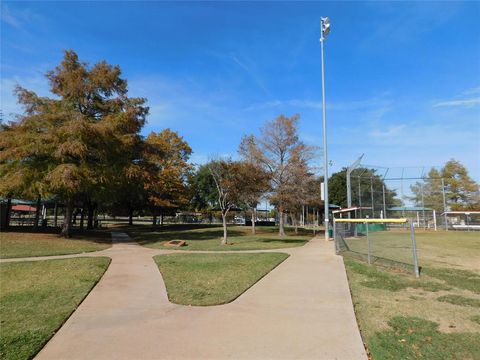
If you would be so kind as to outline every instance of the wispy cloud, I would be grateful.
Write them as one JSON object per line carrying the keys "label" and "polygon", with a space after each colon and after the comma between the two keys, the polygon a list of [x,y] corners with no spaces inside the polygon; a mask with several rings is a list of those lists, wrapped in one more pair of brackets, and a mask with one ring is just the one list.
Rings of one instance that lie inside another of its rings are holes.
{"label": "wispy cloud", "polygon": [[[360,100],[327,102],[327,110],[345,111],[362,110],[371,110],[373,116],[378,117],[389,111],[390,107],[391,101],[382,97],[374,97]],[[322,109],[322,103],[320,100],[304,99],[293,99],[281,100],[278,99],[259,103],[255,103],[247,106],[242,110],[247,111],[258,110],[275,108],[288,107],[294,108],[291,110],[300,109],[309,109],[318,110]]]}
{"label": "wispy cloud", "polygon": [[234,63],[235,63],[245,71],[253,80],[257,85],[267,96],[271,97],[271,93],[265,84],[265,82],[263,79],[255,69],[255,64],[251,59],[247,59],[244,55],[240,61],[240,56],[236,54],[230,54],[230,57]]}
{"label": "wispy cloud", "polygon": [[433,108],[440,107],[463,107],[467,108],[475,106],[480,105],[480,86],[476,87],[470,88],[463,91],[458,95],[448,100],[435,101],[432,106]]}
{"label": "wispy cloud", "polygon": [[2,4],[0,18],[1,22],[20,30],[25,30],[25,26],[31,24],[35,22],[44,19],[40,15],[33,12],[28,8],[12,10],[11,8],[4,4]]}
{"label": "wispy cloud", "polygon": [[480,97],[476,98],[464,99],[456,100],[442,101],[434,103],[432,107],[470,107],[478,105],[480,105]]}
{"label": "wispy cloud", "polygon": [[366,2],[365,5],[382,15],[374,18],[372,22],[367,21],[370,31],[363,38],[360,42],[361,46],[370,46],[380,40],[388,39],[391,44],[410,42],[413,37],[417,38],[445,24],[457,15],[458,11],[463,5],[459,2],[412,2],[406,7],[400,6],[400,3],[394,4],[390,2],[380,2]]}
{"label": "wispy cloud", "polygon": [[480,86],[476,87],[470,88],[462,92],[462,95],[468,96],[475,95],[480,95]]}
{"label": "wispy cloud", "polygon": [[2,10],[0,15],[0,19],[3,23],[7,24],[16,28],[21,28],[21,22],[18,18],[14,16],[6,5],[2,5]]}

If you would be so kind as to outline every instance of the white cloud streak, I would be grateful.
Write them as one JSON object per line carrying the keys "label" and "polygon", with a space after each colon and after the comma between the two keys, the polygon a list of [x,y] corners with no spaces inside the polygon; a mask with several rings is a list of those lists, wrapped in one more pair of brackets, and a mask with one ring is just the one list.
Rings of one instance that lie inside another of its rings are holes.
{"label": "white cloud streak", "polygon": [[478,105],[480,105],[480,97],[476,97],[478,98],[463,99],[444,101],[437,102],[433,104],[433,108],[440,107],[472,107]]}

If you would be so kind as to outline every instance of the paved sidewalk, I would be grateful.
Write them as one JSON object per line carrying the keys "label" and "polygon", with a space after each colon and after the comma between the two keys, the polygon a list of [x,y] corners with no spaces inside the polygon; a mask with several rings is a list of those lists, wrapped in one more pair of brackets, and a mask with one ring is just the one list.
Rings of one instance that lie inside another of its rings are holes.
{"label": "paved sidewalk", "polygon": [[162,278],[152,256],[170,251],[150,249],[139,246],[122,233],[113,233],[114,243],[112,248],[94,253],[112,257],[112,263],[100,282],[63,326],[38,355],[37,359],[344,359],[367,359],[356,323],[342,259],[334,255],[333,245],[317,238],[300,248],[275,250],[292,254],[288,259],[232,303],[214,307],[193,307],[176,305],[169,303]]}

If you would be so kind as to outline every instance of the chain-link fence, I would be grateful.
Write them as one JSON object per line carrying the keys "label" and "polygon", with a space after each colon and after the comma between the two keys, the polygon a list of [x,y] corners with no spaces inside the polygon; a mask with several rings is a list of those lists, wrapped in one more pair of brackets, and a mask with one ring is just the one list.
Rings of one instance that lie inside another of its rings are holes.
{"label": "chain-link fence", "polygon": [[414,229],[413,224],[406,219],[334,219],[334,238],[336,253],[361,259],[371,264],[375,264],[397,268],[412,272],[418,277],[419,275],[419,269]]}
{"label": "chain-link fence", "polygon": [[[440,167],[380,167],[361,164],[350,170],[347,190],[351,203],[346,205],[358,207],[357,218],[363,218],[367,217],[374,218],[408,218],[416,228],[436,230],[480,230],[480,212],[476,211],[467,212],[463,211],[457,211],[460,205],[458,197],[454,192],[452,186],[454,179],[441,177]],[[480,196],[480,194],[470,194],[474,197]]]}

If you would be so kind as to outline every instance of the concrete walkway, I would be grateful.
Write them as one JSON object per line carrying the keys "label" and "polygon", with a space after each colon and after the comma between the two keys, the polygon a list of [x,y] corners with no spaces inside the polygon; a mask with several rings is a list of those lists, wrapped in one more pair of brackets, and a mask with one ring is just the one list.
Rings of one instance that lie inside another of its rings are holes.
{"label": "concrete walkway", "polygon": [[94,253],[82,254],[78,256],[108,256],[112,258],[112,263],[98,284],[64,325],[37,356],[37,359],[315,359],[367,359],[356,323],[342,259],[334,255],[333,245],[317,238],[302,247],[274,251],[286,252],[292,255],[288,259],[232,303],[220,306],[196,307],[176,305],[169,302],[162,278],[152,256],[173,251],[158,250],[142,247],[131,241],[126,234],[114,233],[112,248]]}

